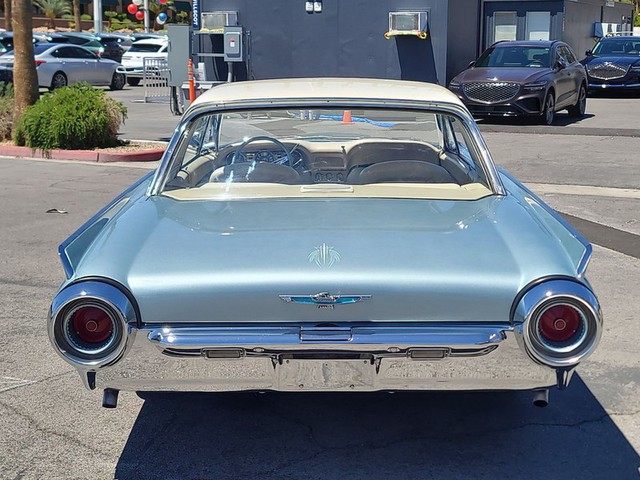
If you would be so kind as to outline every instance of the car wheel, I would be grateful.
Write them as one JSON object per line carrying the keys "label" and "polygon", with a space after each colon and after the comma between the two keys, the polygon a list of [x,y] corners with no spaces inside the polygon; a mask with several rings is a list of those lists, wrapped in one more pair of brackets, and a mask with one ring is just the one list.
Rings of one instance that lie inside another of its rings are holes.
{"label": "car wheel", "polygon": [[50,89],[52,90],[60,88],[67,86],[68,83],[66,75],[62,72],[57,72],[53,75]]}
{"label": "car wheel", "polygon": [[578,97],[576,104],[568,108],[569,115],[572,117],[581,117],[585,114],[586,108],[587,94],[585,86],[581,85],[579,92]]}
{"label": "car wheel", "polygon": [[124,74],[119,72],[114,72],[110,86],[111,91],[112,90],[122,90],[126,82],[126,78]]}
{"label": "car wheel", "polygon": [[130,86],[136,86],[140,83],[140,79],[138,78],[129,78],[128,77],[127,82]]}
{"label": "car wheel", "polygon": [[555,101],[554,97],[553,92],[550,91],[545,97],[543,109],[540,120],[543,125],[552,125],[555,115]]}

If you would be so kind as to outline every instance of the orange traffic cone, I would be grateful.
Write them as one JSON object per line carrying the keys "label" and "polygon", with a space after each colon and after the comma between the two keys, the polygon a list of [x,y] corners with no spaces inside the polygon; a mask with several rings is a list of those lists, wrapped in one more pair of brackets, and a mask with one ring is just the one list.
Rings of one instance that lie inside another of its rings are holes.
{"label": "orange traffic cone", "polygon": [[344,110],[343,113],[342,123],[345,124],[353,124],[352,116],[352,112],[349,110]]}
{"label": "orange traffic cone", "polygon": [[188,71],[189,96],[190,103],[194,102],[196,98],[195,81],[195,76],[193,67],[193,63],[191,58],[189,58],[187,67]]}

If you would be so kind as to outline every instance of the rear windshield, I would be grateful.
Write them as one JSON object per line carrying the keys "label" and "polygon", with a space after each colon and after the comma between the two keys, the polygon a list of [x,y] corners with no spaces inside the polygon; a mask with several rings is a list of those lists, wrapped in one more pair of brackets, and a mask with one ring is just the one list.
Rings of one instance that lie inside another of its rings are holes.
{"label": "rear windshield", "polygon": [[536,68],[545,67],[549,68],[551,64],[550,57],[550,47],[514,46],[497,46],[488,49],[483,53],[475,63],[475,67],[532,67]]}
{"label": "rear windshield", "polygon": [[631,40],[629,39],[606,39],[599,41],[593,49],[593,53],[597,55],[627,55],[636,56],[640,55],[640,38]]}
{"label": "rear windshield", "polygon": [[159,51],[162,46],[160,45],[155,44],[137,43],[138,44],[133,44],[129,50],[129,52],[136,53],[134,52],[139,52],[154,53]]}
{"label": "rear windshield", "polygon": [[422,198],[441,195],[467,199],[489,194],[486,176],[475,139],[462,119],[447,113],[390,109],[345,110],[341,108],[323,108],[310,110],[255,110],[205,114],[194,120],[184,134],[172,161],[173,168],[165,188],[169,192],[187,192],[188,198],[213,196],[223,198],[273,196],[296,197],[344,195],[355,197],[383,197]]}

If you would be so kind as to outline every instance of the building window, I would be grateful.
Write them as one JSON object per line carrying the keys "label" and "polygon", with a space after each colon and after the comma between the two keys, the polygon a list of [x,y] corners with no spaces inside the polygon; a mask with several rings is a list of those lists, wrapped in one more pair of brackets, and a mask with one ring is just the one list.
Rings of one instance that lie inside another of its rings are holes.
{"label": "building window", "polygon": [[504,40],[511,41],[516,40],[517,22],[517,12],[495,12],[493,16],[494,23],[493,36],[491,43]]}
{"label": "building window", "polygon": [[527,12],[526,17],[526,40],[549,40],[550,38],[551,12]]}

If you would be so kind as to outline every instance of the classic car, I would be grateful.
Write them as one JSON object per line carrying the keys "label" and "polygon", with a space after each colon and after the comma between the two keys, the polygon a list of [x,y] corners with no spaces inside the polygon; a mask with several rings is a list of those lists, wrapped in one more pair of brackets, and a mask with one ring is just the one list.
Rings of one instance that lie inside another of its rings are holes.
{"label": "classic car", "polygon": [[67,276],[52,303],[47,326],[54,349],[77,370],[86,388],[103,390],[103,406],[116,407],[118,391],[223,391],[532,390],[535,404],[546,405],[550,387],[566,388],[576,366],[596,348],[603,327],[599,305],[585,274],[592,247],[578,232],[507,172],[497,169],[470,113],[453,93],[437,85],[407,81],[323,78],[252,81],[220,85],[199,97],[185,113],[158,168],[118,196],[60,245],[59,254]]}
{"label": "classic car", "polygon": [[491,46],[465,70],[451,80],[449,87],[463,102],[475,116],[527,116],[536,118],[543,124],[550,125],[554,122],[555,112],[567,109],[572,117],[582,117],[586,108],[587,88],[586,73],[583,65],[578,62],[570,46],[560,41],[500,41]]}
{"label": "classic car", "polygon": [[586,51],[586,56],[582,61],[586,68],[588,79],[588,89],[593,92],[607,90],[640,91],[640,36],[621,36],[617,37],[604,37],[599,40],[592,50]]}

